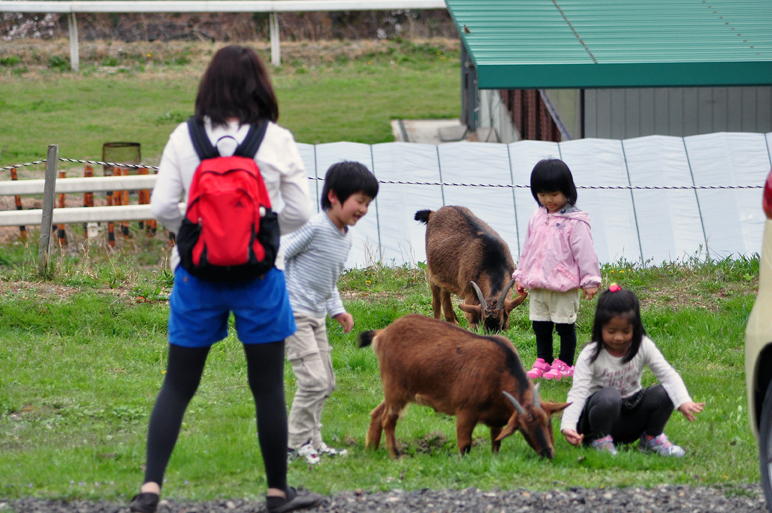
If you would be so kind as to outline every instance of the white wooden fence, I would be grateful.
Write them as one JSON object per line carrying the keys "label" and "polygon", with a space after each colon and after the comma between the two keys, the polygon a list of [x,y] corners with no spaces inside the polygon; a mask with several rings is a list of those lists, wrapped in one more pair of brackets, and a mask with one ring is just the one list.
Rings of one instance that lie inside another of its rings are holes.
{"label": "white wooden fence", "polygon": [[79,71],[79,49],[76,13],[161,13],[232,12],[269,12],[270,18],[271,62],[277,67],[281,62],[280,54],[278,13],[282,12],[343,11],[418,9],[446,9],[445,0],[274,0],[252,1],[248,0],[236,1],[222,0],[200,1],[36,1],[0,1],[0,12],[39,13],[68,13],[68,20],[70,43],[71,66],[74,71]]}
{"label": "white wooden fence", "polygon": [[[53,209],[53,224],[70,224],[77,223],[144,220],[152,219],[149,205],[122,205],[117,206],[57,208]],[[137,175],[129,176],[74,178],[56,179],[55,194],[153,189],[156,182],[156,175]],[[23,195],[39,195],[44,193],[45,179],[35,179],[34,180],[0,181],[0,196]],[[43,214],[43,209],[0,211],[0,226],[28,226],[40,225]],[[185,206],[181,203],[180,208],[183,213]]]}

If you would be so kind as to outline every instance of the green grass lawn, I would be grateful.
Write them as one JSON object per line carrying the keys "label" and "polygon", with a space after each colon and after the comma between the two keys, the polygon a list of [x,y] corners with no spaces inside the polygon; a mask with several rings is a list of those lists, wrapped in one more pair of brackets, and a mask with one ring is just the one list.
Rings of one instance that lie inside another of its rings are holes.
{"label": "green grass lawn", "polygon": [[[178,47],[166,46],[170,54],[165,60],[149,62],[142,54],[126,49],[121,58],[110,61],[84,61],[81,74],[66,71],[66,67],[39,65],[33,56],[3,60],[3,52],[12,52],[15,47],[0,47],[0,167],[45,158],[48,144],[59,144],[61,157],[79,159],[101,159],[103,142],[132,141],[141,143],[143,162],[157,164],[170,131],[192,114],[199,79],[213,52],[222,44],[192,44]],[[457,43],[441,40],[425,42],[386,42],[348,58],[346,47],[312,51],[302,45],[288,46],[286,65],[271,71],[280,107],[279,123],[292,131],[297,141],[312,144],[345,141],[373,144],[393,141],[390,120],[396,118],[452,118],[458,116],[460,108],[460,76]]]}
{"label": "green grass lawn", "polygon": [[[615,458],[567,445],[556,421],[556,458],[552,461],[541,460],[518,433],[504,441],[500,455],[491,455],[487,429],[478,426],[471,455],[461,458],[456,453],[454,419],[413,404],[397,426],[397,436],[407,456],[391,461],[384,447],[375,453],[363,449],[370,411],[382,400],[377,361],[371,349],[356,349],[357,332],[381,328],[406,313],[430,314],[430,294],[421,269],[379,267],[348,271],[339,282],[346,304],[356,321],[355,331],[345,336],[337,323],[328,324],[339,388],[325,405],[323,433],[329,444],[348,448],[349,456],[310,468],[298,462],[290,466],[289,482],[325,493],[354,489],[429,488],[534,488],[652,486],[663,483],[710,485],[758,482],[757,448],[748,426],[743,376],[743,331],[757,288],[758,259],[743,259],[714,262],[687,261],[650,268],[623,263],[603,268],[604,283],[615,281],[637,292],[642,299],[644,323],[651,337],[684,378],[694,400],[707,402],[704,413],[692,424],[675,412],[665,432],[688,451],[685,459],[671,460],[640,454],[633,446]],[[165,369],[167,312],[165,300],[172,282],[162,266],[167,250],[162,242],[138,238],[119,246],[117,253],[95,247],[56,254],[54,279],[43,283],[36,278],[36,246],[6,245],[5,265],[0,265],[0,495],[122,500],[134,493],[142,479],[147,421]],[[232,336],[214,347],[197,396],[192,400],[168,472],[163,494],[168,498],[205,499],[230,497],[257,498],[266,488],[255,432],[253,403],[247,387],[244,357],[238,341]],[[535,359],[535,343],[527,317],[527,304],[514,311],[511,329],[507,333],[527,366]],[[582,302],[578,325],[580,345],[588,341],[595,302]],[[541,395],[548,400],[565,400],[571,381],[543,382]],[[294,393],[294,377],[288,365],[285,372],[288,401]],[[653,376],[646,370],[644,384],[652,384]]]}
{"label": "green grass lawn", "polygon": [[[518,433],[504,441],[500,455],[491,456],[487,430],[478,426],[471,455],[458,458],[453,418],[413,405],[398,425],[397,436],[407,456],[393,462],[383,447],[375,453],[363,450],[370,412],[382,399],[377,361],[371,349],[356,349],[357,332],[381,328],[407,313],[431,314],[430,295],[422,269],[376,267],[349,271],[340,282],[345,304],[356,320],[355,331],[344,335],[337,323],[328,325],[339,387],[325,406],[323,434],[329,444],[348,448],[350,456],[311,468],[297,462],[291,466],[289,482],[329,494],[343,489],[440,488],[535,488],[651,486],[663,483],[738,484],[759,481],[756,443],[748,427],[743,370],[743,333],[758,283],[758,258],[703,262],[688,260],[654,267],[621,263],[603,268],[605,285],[614,280],[640,294],[648,333],[682,375],[694,399],[708,404],[694,424],[675,413],[665,432],[689,452],[683,460],[669,460],[624,449],[616,459],[569,446],[558,433],[554,461],[540,460]],[[25,496],[122,500],[135,493],[142,478],[148,418],[165,370],[168,307],[165,301],[173,281],[167,270],[168,249],[163,236],[149,240],[136,232],[131,240],[119,238],[117,250],[83,243],[81,234],[71,230],[71,245],[53,256],[54,278],[43,282],[37,277],[37,242],[24,245],[12,234],[0,248],[0,498]],[[145,163],[157,163],[170,131],[191,113],[198,79],[216,46],[202,43],[159,46],[83,47],[81,74],[66,73],[66,44],[49,51],[4,43],[0,48],[0,167],[44,157],[47,144],[59,143],[62,158],[100,158],[103,141],[140,141]],[[354,141],[373,144],[392,140],[389,119],[456,117],[459,110],[458,43],[388,41],[368,46],[361,42],[312,50],[303,44],[283,45],[285,65],[272,72],[281,108],[281,122],[303,143]],[[189,407],[163,490],[166,497],[191,499],[256,498],[266,490],[242,348],[233,336],[214,347],[198,393]],[[529,367],[537,355],[525,305],[515,310],[508,335]],[[582,302],[578,325],[580,345],[588,341],[595,302]],[[570,380],[542,384],[544,399],[565,400]],[[285,370],[288,401],[294,393],[294,377],[288,365]],[[653,383],[648,370],[643,384]],[[29,241],[38,241],[34,228]]]}

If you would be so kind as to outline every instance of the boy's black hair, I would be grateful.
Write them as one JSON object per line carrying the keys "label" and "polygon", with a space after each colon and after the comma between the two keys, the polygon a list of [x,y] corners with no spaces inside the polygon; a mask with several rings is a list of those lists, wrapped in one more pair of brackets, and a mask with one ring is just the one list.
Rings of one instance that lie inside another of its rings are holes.
{"label": "boy's black hair", "polygon": [[532,194],[538,205],[541,205],[536,194],[543,193],[560,192],[564,194],[569,205],[575,205],[578,196],[571,172],[568,167],[562,160],[556,159],[545,159],[538,162],[532,171],[530,182]]}
{"label": "boy's black hair", "polygon": [[640,304],[637,296],[631,291],[622,289],[615,292],[608,290],[601,293],[598,299],[592,333],[592,340],[596,345],[590,358],[590,363],[594,362],[598,357],[602,348],[604,348],[602,329],[613,317],[626,317],[633,326],[633,335],[630,347],[621,363],[627,363],[637,355],[646,332],[641,321]]}
{"label": "boy's black hair", "polygon": [[255,124],[262,120],[277,121],[279,116],[278,103],[265,65],[253,49],[237,45],[230,45],[220,49],[215,54],[201,79],[195,103],[195,118],[202,123],[205,116],[209,116],[214,126],[227,125],[227,118],[238,118],[240,124]]}
{"label": "boy's black hair", "polygon": [[328,197],[330,190],[334,192],[338,200],[342,205],[351,195],[361,192],[372,199],[376,198],[379,188],[379,183],[375,176],[362,163],[351,161],[342,161],[331,166],[326,173],[324,185],[321,197],[321,205],[324,211],[331,209],[332,205]]}

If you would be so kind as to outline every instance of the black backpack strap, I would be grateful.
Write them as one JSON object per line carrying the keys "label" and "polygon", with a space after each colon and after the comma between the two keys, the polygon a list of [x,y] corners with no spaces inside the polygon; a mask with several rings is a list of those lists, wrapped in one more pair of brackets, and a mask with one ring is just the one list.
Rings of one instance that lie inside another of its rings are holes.
{"label": "black backpack strap", "polygon": [[257,152],[266,132],[268,124],[268,121],[263,120],[257,125],[251,125],[248,133],[243,142],[238,147],[235,152],[235,155],[250,158],[254,158]]}
{"label": "black backpack strap", "polygon": [[187,122],[188,130],[195,150],[200,160],[204,160],[218,157],[220,152],[212,145],[205,131],[204,124],[197,121],[193,115]]}

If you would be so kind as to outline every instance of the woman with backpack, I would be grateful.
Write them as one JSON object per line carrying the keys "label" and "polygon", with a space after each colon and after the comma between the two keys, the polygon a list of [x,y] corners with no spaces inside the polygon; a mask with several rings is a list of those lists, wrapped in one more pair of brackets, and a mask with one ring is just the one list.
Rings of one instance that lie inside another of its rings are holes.
{"label": "woman with backpack", "polygon": [[[149,422],[145,479],[140,491],[131,501],[130,510],[140,513],[156,512],[164,473],[178,436],[186,408],[197,389],[211,345],[227,337],[229,313],[234,312],[237,333],[246,353],[248,381],[256,404],[258,435],[267,478],[267,510],[272,513],[291,511],[316,505],[322,495],[298,491],[287,485],[287,413],[284,394],[284,339],[296,331],[284,280],[282,254],[277,252],[279,235],[296,231],[310,218],[312,209],[305,170],[291,133],[277,125],[278,105],[266,68],[253,49],[234,45],[222,48],[214,56],[200,82],[195,105],[195,116],[175,129],[164,150],[151,201],[152,215],[178,237],[178,244],[171,253],[171,266],[176,278],[170,299],[168,364],[164,382],[155,403]],[[181,213],[177,204],[188,197],[187,215]],[[285,206],[276,215],[270,208],[281,200]]]}

